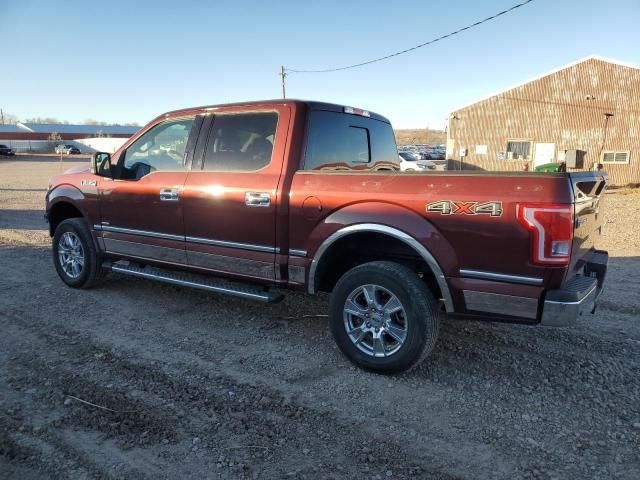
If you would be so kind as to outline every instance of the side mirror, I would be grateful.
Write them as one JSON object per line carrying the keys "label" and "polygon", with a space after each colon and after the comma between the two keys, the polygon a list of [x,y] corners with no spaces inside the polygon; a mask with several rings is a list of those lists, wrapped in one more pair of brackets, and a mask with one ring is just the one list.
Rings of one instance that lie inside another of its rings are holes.
{"label": "side mirror", "polygon": [[106,177],[113,178],[113,175],[111,163],[111,154],[104,152],[96,152],[92,158],[92,173],[97,174],[95,175]]}

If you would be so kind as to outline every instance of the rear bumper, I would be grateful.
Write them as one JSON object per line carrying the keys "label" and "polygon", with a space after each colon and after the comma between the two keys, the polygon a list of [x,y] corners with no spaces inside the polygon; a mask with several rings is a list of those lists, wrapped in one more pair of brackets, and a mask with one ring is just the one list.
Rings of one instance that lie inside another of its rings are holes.
{"label": "rear bumper", "polygon": [[579,317],[586,313],[594,313],[596,308],[598,298],[602,291],[608,263],[608,253],[604,251],[595,251],[585,263],[583,274],[577,275],[566,282],[562,289],[548,291],[545,297],[541,319],[541,324],[551,326],[568,326],[574,324]]}

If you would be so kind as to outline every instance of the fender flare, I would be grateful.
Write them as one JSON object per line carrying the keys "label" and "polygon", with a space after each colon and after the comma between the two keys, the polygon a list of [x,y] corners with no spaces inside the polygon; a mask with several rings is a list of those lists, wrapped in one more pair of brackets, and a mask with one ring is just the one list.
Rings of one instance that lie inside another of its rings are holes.
{"label": "fender flare", "polygon": [[63,184],[55,187],[47,193],[46,200],[46,209],[47,219],[50,225],[50,231],[51,229],[50,219],[49,221],[51,210],[61,203],[65,203],[70,205],[77,209],[86,220],[88,217],[88,212],[85,204],[86,196],[81,190],[74,186],[69,184]]}
{"label": "fender flare", "polygon": [[363,223],[348,226],[341,228],[325,239],[315,253],[309,271],[308,290],[310,294],[316,293],[316,272],[318,265],[324,254],[337,240],[354,233],[370,232],[381,233],[402,241],[419,254],[431,269],[435,277],[442,294],[446,311],[453,312],[453,301],[446,278],[440,266],[431,252],[418,241],[410,235],[393,227],[385,225],[373,223]]}

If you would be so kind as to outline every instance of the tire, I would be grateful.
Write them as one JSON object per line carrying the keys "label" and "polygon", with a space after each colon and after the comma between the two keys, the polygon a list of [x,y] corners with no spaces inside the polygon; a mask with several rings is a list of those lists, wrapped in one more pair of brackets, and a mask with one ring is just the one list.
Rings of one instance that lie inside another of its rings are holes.
{"label": "tire", "polygon": [[[85,221],[80,218],[72,218],[62,221],[57,227],[53,239],[53,259],[56,270],[60,278],[70,287],[86,289],[91,288],[99,284],[108,271],[102,267],[102,259],[96,250],[90,231]],[[79,266],[81,258],[83,264]]]}
{"label": "tire", "polygon": [[[331,331],[340,350],[355,364],[364,369],[385,374],[406,371],[415,367],[431,352],[437,339],[442,313],[433,295],[417,274],[401,264],[385,261],[375,261],[358,266],[344,274],[336,284],[331,297],[329,318]],[[375,298],[375,303],[368,302],[368,298]]]}

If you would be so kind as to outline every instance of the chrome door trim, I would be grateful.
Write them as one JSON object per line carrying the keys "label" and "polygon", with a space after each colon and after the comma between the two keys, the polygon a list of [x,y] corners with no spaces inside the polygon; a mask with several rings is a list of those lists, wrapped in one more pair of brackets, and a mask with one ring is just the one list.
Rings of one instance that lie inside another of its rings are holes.
{"label": "chrome door trim", "polygon": [[315,253],[309,272],[308,291],[312,294],[316,293],[315,285],[316,281],[315,277],[318,264],[326,250],[336,241],[341,238],[350,234],[364,232],[373,232],[386,234],[404,242],[411,247],[422,257],[433,272],[442,294],[444,305],[447,312],[453,312],[453,300],[444,274],[438,263],[431,253],[419,242],[416,239],[404,232],[395,228],[384,225],[368,223],[344,227],[335,232],[326,239],[320,246]]}
{"label": "chrome door trim", "polygon": [[185,240],[189,243],[192,243],[208,245],[247,250],[270,253],[279,253],[279,248],[261,245],[249,244],[237,242],[226,241],[187,236]]}
{"label": "chrome door trim", "polygon": [[225,272],[263,279],[274,280],[275,275],[273,262],[266,262],[236,257],[200,252],[199,251],[187,250],[187,265],[217,271]]}
{"label": "chrome door trim", "polygon": [[185,241],[188,243],[192,243],[217,246],[231,248],[262,252],[271,253],[279,253],[280,249],[276,247],[243,243],[218,240],[178,235],[149,231],[118,227],[104,224],[96,224],[92,227],[96,230],[117,233],[122,233],[170,240]]}
{"label": "chrome door trim", "polygon": [[185,236],[142,230],[119,227],[115,227],[110,225],[105,225],[104,223],[94,225],[94,229],[97,230],[116,233],[121,233],[156,238],[172,240],[183,241],[185,240]]}
{"label": "chrome door trim", "polygon": [[543,279],[541,278],[516,275],[482,271],[467,269],[460,269],[460,274],[462,277],[486,280],[498,281],[538,286],[543,284]]}
{"label": "chrome door trim", "polygon": [[127,241],[110,238],[104,238],[105,251],[108,253],[151,259],[167,262],[175,264],[186,265],[187,261],[186,251],[181,248],[162,247],[160,246]]}
{"label": "chrome door trim", "polygon": [[302,257],[306,257],[307,256],[307,252],[306,250],[296,249],[289,249],[289,255],[294,256]]}

